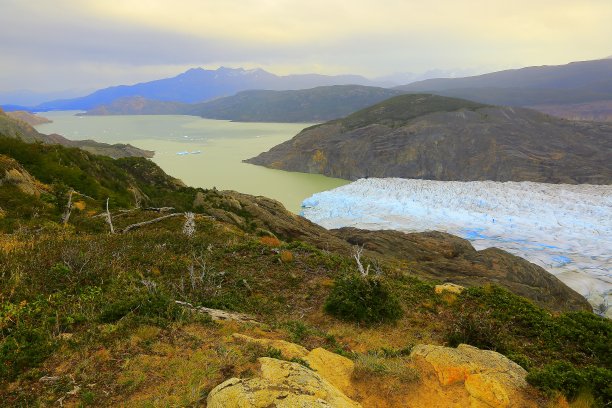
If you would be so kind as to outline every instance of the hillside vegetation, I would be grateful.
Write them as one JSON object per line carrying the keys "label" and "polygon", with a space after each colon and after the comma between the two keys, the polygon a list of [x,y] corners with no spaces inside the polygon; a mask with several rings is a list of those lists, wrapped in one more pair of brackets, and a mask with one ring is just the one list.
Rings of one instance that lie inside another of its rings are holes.
{"label": "hillside vegetation", "polygon": [[[509,268],[496,253],[476,253],[466,241],[441,233],[405,234],[380,232],[328,231],[290,213],[273,200],[236,193],[185,187],[145,158],[112,159],[69,148],[27,143],[3,136],[0,140],[0,401],[9,406],[48,406],[62,404],[89,406],[205,406],[210,390],[229,378],[250,379],[257,373],[257,361],[281,360],[309,368],[309,362],[293,355],[284,340],[309,349],[322,348],[348,358],[355,365],[347,395],[367,406],[403,406],[423,385],[418,370],[408,357],[415,344],[451,345],[465,343],[506,355],[529,371],[528,381],[538,386],[524,391],[534,406],[555,406],[561,395],[602,406],[611,400],[612,357],[608,346],[612,323],[589,312],[578,299],[572,304],[537,301],[546,308],[492,284],[471,285],[461,293],[435,292],[436,278],[421,276],[423,271]],[[232,318],[216,322],[195,307],[209,307]],[[529,263],[516,257],[509,271],[530,268]],[[262,339],[258,342],[236,341],[246,335]],[[559,282],[557,289],[571,297],[571,291]],[[376,309],[362,299],[375,299]],[[398,241],[406,247],[395,252]]]}
{"label": "hillside vegetation", "polygon": [[491,106],[465,100],[425,94],[409,94],[395,97],[340,119],[305,129],[293,138],[245,162],[285,170],[324,174],[329,176],[353,180],[366,177],[396,177],[441,180],[474,181],[478,180],[605,184],[612,182],[612,166],[609,159],[612,152],[612,126],[592,122],[575,122],[557,119],[530,109]]}

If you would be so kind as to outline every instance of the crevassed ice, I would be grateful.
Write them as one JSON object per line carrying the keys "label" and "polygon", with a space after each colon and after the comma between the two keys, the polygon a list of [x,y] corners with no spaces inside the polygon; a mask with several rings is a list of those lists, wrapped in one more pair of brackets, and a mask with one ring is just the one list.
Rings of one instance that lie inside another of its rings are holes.
{"label": "crevassed ice", "polygon": [[477,250],[494,246],[524,258],[543,267],[584,296],[597,308],[606,309],[612,292],[612,186],[548,184],[529,182],[498,182],[488,181],[466,182],[401,179],[396,178],[378,179],[360,179],[342,187],[312,195],[303,202],[303,216],[327,228],[350,226],[367,229],[392,229],[409,232],[431,230],[445,231],[469,239]]}

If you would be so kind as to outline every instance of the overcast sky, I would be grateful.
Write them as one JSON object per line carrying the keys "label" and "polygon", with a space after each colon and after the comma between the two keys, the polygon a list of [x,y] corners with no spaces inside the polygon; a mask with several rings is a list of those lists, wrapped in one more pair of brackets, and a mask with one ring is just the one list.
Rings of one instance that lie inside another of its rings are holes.
{"label": "overcast sky", "polygon": [[314,72],[328,74],[354,73],[372,77],[398,72],[422,72],[432,69],[455,70],[474,73],[533,65],[560,64],[580,60],[598,59],[612,54],[612,0],[307,0],[0,0],[0,91],[27,89],[46,91],[70,89],[90,89],[117,84],[126,84],[176,75],[190,67],[216,68],[220,65],[249,68],[260,67],[278,74]]}

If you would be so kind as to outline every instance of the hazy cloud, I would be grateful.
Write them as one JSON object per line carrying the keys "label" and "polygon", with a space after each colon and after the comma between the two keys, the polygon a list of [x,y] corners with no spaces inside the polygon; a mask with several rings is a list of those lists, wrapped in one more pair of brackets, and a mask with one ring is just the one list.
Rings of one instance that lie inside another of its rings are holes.
{"label": "hazy cloud", "polygon": [[277,73],[319,72],[324,73],[358,73],[373,76],[397,72],[419,72],[431,69],[478,68],[498,69],[531,65],[564,63],[574,60],[601,58],[612,52],[612,0],[516,0],[512,2],[489,0],[431,0],[427,1],[371,0],[181,0],[166,1],[134,0],[40,0],[36,1],[0,0],[0,52],[3,56],[0,68],[0,90],[36,87],[45,90],[100,86],[151,79],[178,73],[190,66],[216,66],[221,64],[250,67],[260,66]]}

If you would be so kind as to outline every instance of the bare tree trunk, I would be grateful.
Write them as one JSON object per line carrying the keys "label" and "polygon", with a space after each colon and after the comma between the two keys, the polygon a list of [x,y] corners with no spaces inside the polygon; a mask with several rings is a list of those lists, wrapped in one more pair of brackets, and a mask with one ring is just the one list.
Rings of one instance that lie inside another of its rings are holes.
{"label": "bare tree trunk", "polygon": [[156,223],[165,219],[173,217],[178,216],[184,215],[184,213],[174,213],[159,217],[152,220],[151,220],[129,225],[122,230],[121,229],[121,233],[125,233],[137,228],[139,228],[143,226],[151,224]]}
{"label": "bare tree trunk", "polygon": [[72,188],[69,194],[69,199],[66,208],[62,217],[62,221],[65,226],[67,224],[71,214],[72,206],[72,197],[75,192]]}
{"label": "bare tree trunk", "polygon": [[109,209],[109,198],[107,198],[106,205],[106,214],[107,222],[109,225],[111,234],[113,234],[115,233],[114,228],[112,222],[112,218]]}

